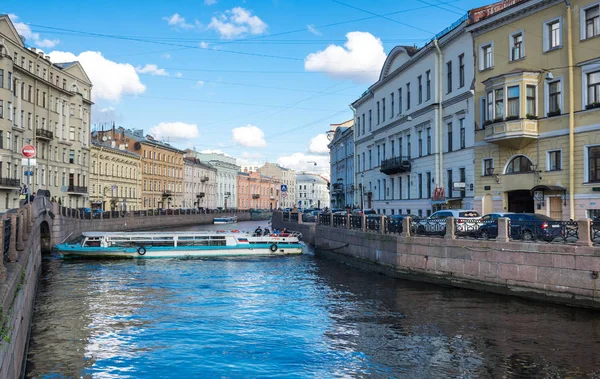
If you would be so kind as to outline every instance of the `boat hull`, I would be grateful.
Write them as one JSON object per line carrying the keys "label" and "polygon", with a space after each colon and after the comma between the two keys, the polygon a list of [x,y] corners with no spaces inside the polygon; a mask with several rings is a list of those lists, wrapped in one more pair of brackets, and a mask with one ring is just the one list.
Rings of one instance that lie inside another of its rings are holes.
{"label": "boat hull", "polygon": [[56,249],[64,258],[70,258],[133,259],[174,258],[212,258],[242,256],[274,256],[302,254],[302,244],[290,244],[285,246],[281,245],[274,251],[271,250],[271,245],[247,247],[241,246],[215,246],[208,248],[188,248],[175,250],[172,248],[168,249],[157,247],[145,247],[145,254],[138,253],[137,249],[131,248],[104,248],[104,249],[80,247],[74,247],[71,245],[57,245]]}

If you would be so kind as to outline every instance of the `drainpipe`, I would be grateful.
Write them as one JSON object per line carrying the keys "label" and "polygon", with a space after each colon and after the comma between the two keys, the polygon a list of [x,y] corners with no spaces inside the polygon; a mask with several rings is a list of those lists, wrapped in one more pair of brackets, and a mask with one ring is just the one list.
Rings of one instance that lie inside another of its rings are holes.
{"label": "drainpipe", "polygon": [[567,25],[568,37],[567,41],[568,53],[569,97],[569,190],[570,194],[569,199],[570,219],[575,220],[575,215],[574,188],[575,184],[574,163],[574,78],[573,55],[572,30],[572,8],[569,0],[564,0],[567,7]]}
{"label": "drainpipe", "polygon": [[[354,175],[353,182],[355,185],[355,189],[353,192],[353,202],[352,207],[356,204],[356,192],[357,184],[357,175]],[[356,143],[353,144],[354,153],[353,157],[354,157],[353,165],[354,169],[353,172],[356,173],[356,166],[357,168],[356,162],[358,156],[356,151],[357,147],[356,148]],[[357,131],[360,126],[355,124],[353,130],[354,128],[354,141],[356,141],[356,139]],[[356,119],[356,109],[351,105],[349,105],[349,106],[353,113],[353,117],[355,121]],[[346,185],[348,184],[348,180],[346,180]],[[346,178],[347,176],[347,168],[346,170]],[[364,168],[363,166],[363,170],[364,172]]]}
{"label": "drainpipe", "polygon": [[436,84],[435,88],[436,92],[436,101],[438,104],[436,126],[435,130],[437,131],[437,148],[438,152],[436,162],[436,187],[443,187],[443,142],[442,133],[443,123],[442,100],[442,82],[443,78],[442,69],[443,54],[438,44],[438,40],[436,38],[433,42],[436,50],[438,59],[436,61]]}

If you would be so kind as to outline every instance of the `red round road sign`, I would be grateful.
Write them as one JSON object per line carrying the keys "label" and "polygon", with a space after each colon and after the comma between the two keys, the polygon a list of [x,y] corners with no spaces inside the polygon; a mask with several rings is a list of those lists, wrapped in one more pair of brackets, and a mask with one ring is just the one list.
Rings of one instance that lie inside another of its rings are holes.
{"label": "red round road sign", "polygon": [[26,158],[34,158],[36,155],[36,150],[34,146],[30,145],[24,145],[22,149],[22,155]]}

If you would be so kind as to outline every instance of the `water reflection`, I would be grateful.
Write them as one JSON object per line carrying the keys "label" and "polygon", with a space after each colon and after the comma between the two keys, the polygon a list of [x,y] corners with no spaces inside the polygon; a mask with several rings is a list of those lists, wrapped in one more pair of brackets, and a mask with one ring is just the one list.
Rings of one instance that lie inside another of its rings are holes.
{"label": "water reflection", "polygon": [[[600,375],[600,323],[595,312],[397,280],[310,256],[291,257],[188,260],[108,261],[63,261],[55,258],[45,259],[33,327],[26,376],[33,378],[92,377],[100,378],[272,377],[287,378],[370,377],[575,377]],[[244,224],[251,231],[257,224]]]}

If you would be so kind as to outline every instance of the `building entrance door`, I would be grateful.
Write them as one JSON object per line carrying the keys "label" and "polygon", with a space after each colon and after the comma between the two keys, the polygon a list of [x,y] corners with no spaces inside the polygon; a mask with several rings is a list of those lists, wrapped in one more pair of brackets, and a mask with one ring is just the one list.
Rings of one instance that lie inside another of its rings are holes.
{"label": "building entrance door", "polygon": [[562,220],[563,208],[562,201],[561,197],[551,197],[549,198],[550,204],[550,217],[553,219],[558,220]]}
{"label": "building entrance door", "polygon": [[508,211],[518,213],[534,213],[534,204],[533,197],[529,190],[516,190],[508,192]]}

